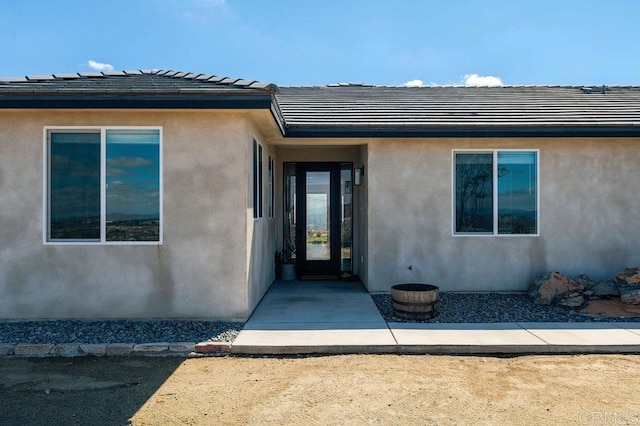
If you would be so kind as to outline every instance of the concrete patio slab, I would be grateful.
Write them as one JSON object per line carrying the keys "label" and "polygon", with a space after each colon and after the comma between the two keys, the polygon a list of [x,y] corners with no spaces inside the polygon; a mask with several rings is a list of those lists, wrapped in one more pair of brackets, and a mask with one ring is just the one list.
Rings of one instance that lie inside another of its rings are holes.
{"label": "concrete patio slab", "polygon": [[370,353],[393,352],[396,348],[396,342],[369,294],[360,282],[322,281],[276,281],[269,290],[233,343],[230,352],[240,354],[286,354],[309,353]]}
{"label": "concrete patio slab", "polygon": [[514,323],[482,323],[460,324],[438,323],[389,323],[389,327],[397,342],[401,353],[511,353],[544,352],[548,351],[548,344],[526,330]]}
{"label": "concrete patio slab", "polygon": [[634,333],[640,335],[640,323],[617,323],[620,327],[624,329]]}
{"label": "concrete patio slab", "polygon": [[609,353],[624,352],[640,352],[640,335],[622,327],[628,327],[628,324],[620,323],[518,323],[518,325],[526,329],[531,333],[549,344],[553,352],[605,352]]}
{"label": "concrete patio slab", "polygon": [[278,280],[267,293],[248,321],[247,325],[253,327],[257,324],[280,323],[331,323],[335,322],[370,323],[379,323],[382,327],[386,327],[385,323],[371,297],[360,282],[309,281],[311,282],[297,281],[287,282]]}
{"label": "concrete patio slab", "polygon": [[301,324],[295,327],[291,327],[291,323],[271,323],[264,327],[257,326],[254,324],[244,328],[235,340],[232,346],[232,353],[285,354],[308,353],[381,353],[394,352],[396,348],[396,342],[385,323],[381,328],[366,324],[340,323],[334,322],[330,324],[309,323]]}
{"label": "concrete patio slab", "polygon": [[276,281],[269,290],[231,346],[231,352],[238,354],[378,353],[463,354],[593,353],[640,353],[640,323],[456,323],[386,323],[363,285],[358,282],[324,281]]}

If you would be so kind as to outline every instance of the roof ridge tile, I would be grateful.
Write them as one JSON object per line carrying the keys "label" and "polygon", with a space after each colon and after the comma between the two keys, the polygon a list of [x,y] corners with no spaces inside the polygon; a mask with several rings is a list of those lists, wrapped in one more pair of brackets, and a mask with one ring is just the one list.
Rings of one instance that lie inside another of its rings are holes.
{"label": "roof ridge tile", "polygon": [[52,75],[27,75],[26,78],[27,80],[32,81],[44,81],[53,80],[56,78]]}
{"label": "roof ridge tile", "polygon": [[78,73],[80,77],[105,77],[103,76],[105,75],[100,72],[80,72]]}
{"label": "roof ridge tile", "polygon": [[57,74],[53,74],[53,77],[57,79],[75,79],[79,78],[79,74],[77,73],[55,73]]}
{"label": "roof ridge tile", "polygon": [[123,71],[118,71],[113,70],[109,71],[104,71],[102,72],[104,76],[126,76],[126,73]]}
{"label": "roof ridge tile", "polygon": [[26,77],[0,77],[0,83],[11,83],[26,82],[28,81]]}

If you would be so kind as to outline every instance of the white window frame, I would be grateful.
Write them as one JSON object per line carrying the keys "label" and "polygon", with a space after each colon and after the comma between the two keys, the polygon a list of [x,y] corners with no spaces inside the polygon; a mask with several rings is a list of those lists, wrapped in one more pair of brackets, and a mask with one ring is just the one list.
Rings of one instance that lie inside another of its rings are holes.
{"label": "white window frame", "polygon": [[261,220],[264,216],[264,177],[263,175],[264,169],[263,165],[264,161],[264,149],[262,144],[254,136],[252,144],[252,174],[253,188],[252,192],[253,206],[253,220]]}
{"label": "white window frame", "polygon": [[[43,131],[43,245],[163,245],[163,240],[163,150],[163,128],[159,126],[44,126]],[[159,241],[106,241],[106,234],[106,136],[107,130],[157,130],[159,134]],[[50,231],[50,205],[49,201],[50,167],[50,140],[49,135],[53,132],[75,132],[79,133],[88,132],[100,133],[101,144],[100,187],[101,233],[100,241],[74,240],[53,240],[49,239]]]}
{"label": "white window frame", "polygon": [[267,166],[268,174],[268,202],[267,200],[268,206],[267,208],[268,212],[268,216],[271,220],[275,218],[275,162],[272,155],[268,155],[268,168]]}
{"label": "white window frame", "polygon": [[[451,223],[452,236],[457,237],[515,237],[519,238],[534,237],[539,237],[541,225],[540,220],[540,154],[539,149],[453,149],[452,152],[451,197],[451,204],[452,208]],[[532,234],[498,234],[498,180],[497,176],[498,166],[498,153],[504,152],[532,152],[536,154],[536,233]],[[460,232],[456,232],[456,153],[475,154],[473,153],[482,154],[492,153],[493,157],[493,173],[492,177],[493,203],[493,232],[480,233]]]}

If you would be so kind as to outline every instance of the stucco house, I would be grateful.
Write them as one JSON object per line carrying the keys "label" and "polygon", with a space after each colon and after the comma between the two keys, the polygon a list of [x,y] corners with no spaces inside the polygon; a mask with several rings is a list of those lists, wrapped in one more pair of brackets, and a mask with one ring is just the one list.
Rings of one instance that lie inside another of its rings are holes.
{"label": "stucco house", "polygon": [[300,279],[360,279],[370,292],[388,291],[397,282],[430,282],[444,291],[524,291],[535,277],[553,269],[568,274],[587,273],[600,280],[640,260],[640,87],[388,87],[348,84],[313,87],[279,87],[254,81],[200,74],[155,70],[52,75],[0,80],[0,319],[79,318],[247,318],[276,277],[278,258],[294,259]]}

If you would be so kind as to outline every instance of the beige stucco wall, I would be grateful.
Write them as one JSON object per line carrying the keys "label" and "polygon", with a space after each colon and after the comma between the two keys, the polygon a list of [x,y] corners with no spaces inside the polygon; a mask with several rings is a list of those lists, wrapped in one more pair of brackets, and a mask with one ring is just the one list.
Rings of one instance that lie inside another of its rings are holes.
{"label": "beige stucco wall", "polygon": [[[588,272],[596,281],[610,276],[623,267],[640,264],[640,139],[341,139],[323,140],[281,139],[268,111],[70,111],[2,110],[0,118],[0,318],[248,318],[274,278],[274,251],[282,248],[282,164],[288,161],[351,161],[356,166],[365,165],[364,185],[355,189],[354,232],[354,269],[371,292],[386,291],[397,282],[432,282],[445,291],[523,291],[537,275],[554,269],[570,276]],[[163,130],[164,245],[43,245],[43,130],[45,126],[161,126]],[[452,149],[539,149],[540,177],[540,236],[531,237],[452,237]],[[264,218],[253,220],[252,179],[252,141],[255,137],[264,147]],[[275,160],[276,217],[269,219],[267,207],[268,156]]]}
{"label": "beige stucco wall", "polygon": [[[366,182],[368,190],[368,274],[366,282],[370,291],[388,291],[390,286],[399,282],[428,282],[436,284],[444,291],[523,291],[537,275],[553,270],[573,276],[584,272],[599,280],[612,276],[622,267],[640,264],[640,140],[636,139],[493,139],[457,140],[436,139],[368,140],[368,160]],[[539,149],[540,177],[540,237],[452,237],[452,149],[511,148]]]}
{"label": "beige stucco wall", "polygon": [[[241,112],[189,111],[67,111],[3,110],[0,114],[0,295],[0,318],[247,318],[259,296],[273,279],[268,273],[259,272],[260,277],[253,280],[250,297],[247,278],[256,267],[246,243],[254,229],[242,212],[250,209],[251,139],[255,132],[248,114]],[[164,244],[159,246],[44,245],[43,238],[43,126],[163,126]],[[261,236],[272,231],[266,228],[257,233]],[[259,259],[262,270],[267,260]]]}
{"label": "beige stucco wall", "polygon": [[[266,138],[260,126],[252,125],[248,127],[248,139],[247,148],[251,155],[247,155],[246,162],[249,177],[247,191],[248,208],[246,210],[247,234],[247,275],[246,279],[248,284],[247,301],[248,314],[251,314],[275,278],[276,224],[276,217],[269,217],[268,204],[269,193],[268,188],[268,158],[272,158],[274,162],[274,192],[275,190],[275,183],[281,174],[277,167],[277,157],[275,148],[267,143]],[[254,139],[263,146],[263,218],[253,219],[253,157],[253,143]]]}

